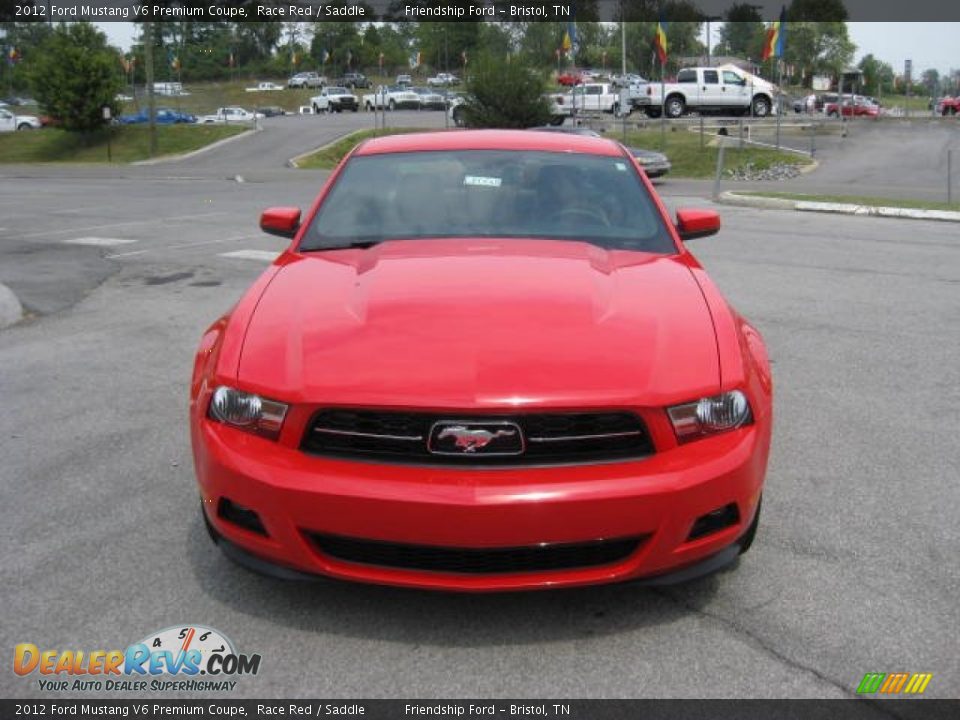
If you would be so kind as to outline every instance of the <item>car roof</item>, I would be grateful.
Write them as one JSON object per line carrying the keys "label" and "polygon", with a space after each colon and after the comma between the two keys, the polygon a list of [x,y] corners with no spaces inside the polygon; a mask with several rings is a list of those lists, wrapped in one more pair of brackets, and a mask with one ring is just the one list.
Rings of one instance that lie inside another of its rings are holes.
{"label": "car roof", "polygon": [[616,143],[606,139],[563,133],[522,130],[456,130],[385,136],[368,140],[357,150],[357,155],[369,155],[390,153],[465,150],[525,150],[555,152],[570,152],[609,156],[620,156],[624,153]]}

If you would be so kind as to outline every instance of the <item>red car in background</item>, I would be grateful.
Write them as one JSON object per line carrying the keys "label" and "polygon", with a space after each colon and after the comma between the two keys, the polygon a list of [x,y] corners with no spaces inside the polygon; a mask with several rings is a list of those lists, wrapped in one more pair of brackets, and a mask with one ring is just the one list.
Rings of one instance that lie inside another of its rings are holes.
{"label": "red car in background", "polygon": [[879,117],[880,113],[879,106],[873,103],[864,97],[855,96],[852,98],[843,98],[841,105],[842,110],[838,110],[838,106],[837,102],[832,102],[824,104],[824,113],[829,117],[839,117],[840,113],[845,117]]}
{"label": "red car in background", "polygon": [[557,80],[558,84],[568,87],[572,87],[584,83],[587,79],[578,71],[571,72],[566,72],[558,75]]}
{"label": "red car in background", "polygon": [[960,96],[956,97],[942,97],[937,103],[935,110],[936,114],[944,116],[955,115],[960,111]]}
{"label": "red car in background", "polygon": [[195,361],[190,394],[190,428],[203,516],[212,537],[230,557],[257,570],[289,578],[327,577],[413,587],[463,591],[541,589],[632,580],[658,584],[681,582],[726,567],[751,546],[757,527],[772,428],[772,380],[761,334],[727,303],[684,243],[719,231],[719,218],[714,211],[681,209],[673,221],[629,150],[611,140],[558,133],[480,130],[387,136],[363,142],[342,161],[302,219],[300,208],[276,207],[262,213],[261,228],[293,241],[229,312],[204,333]]}

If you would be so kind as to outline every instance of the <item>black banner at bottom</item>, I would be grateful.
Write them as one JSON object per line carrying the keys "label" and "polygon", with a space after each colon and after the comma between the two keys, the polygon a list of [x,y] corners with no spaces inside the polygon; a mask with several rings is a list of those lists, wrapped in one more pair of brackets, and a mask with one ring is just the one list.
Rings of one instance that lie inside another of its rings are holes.
{"label": "black banner at bottom", "polygon": [[583,720],[796,720],[935,720],[960,718],[960,700],[671,700],[258,700],[137,700],[83,699],[79,700],[0,700],[0,718],[4,720],[69,718],[83,720],[114,717],[156,719],[185,718],[303,718],[383,720],[446,718],[549,718]]}

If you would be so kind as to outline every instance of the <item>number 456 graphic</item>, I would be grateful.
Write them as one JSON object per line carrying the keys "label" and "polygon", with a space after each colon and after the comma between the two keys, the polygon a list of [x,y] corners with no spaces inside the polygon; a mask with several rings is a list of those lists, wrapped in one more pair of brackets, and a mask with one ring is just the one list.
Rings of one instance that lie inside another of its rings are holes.
{"label": "number 456 graphic", "polygon": [[855,692],[859,694],[872,694],[876,693],[887,694],[922,694],[932,678],[932,673],[866,673]]}

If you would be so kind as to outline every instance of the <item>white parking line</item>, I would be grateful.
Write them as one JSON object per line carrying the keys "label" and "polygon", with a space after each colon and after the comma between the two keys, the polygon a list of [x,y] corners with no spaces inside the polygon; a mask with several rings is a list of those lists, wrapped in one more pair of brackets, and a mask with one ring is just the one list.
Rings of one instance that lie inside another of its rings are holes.
{"label": "white parking line", "polygon": [[221,257],[272,262],[280,253],[269,251],[247,249],[218,254]]}
{"label": "white parking line", "polygon": [[51,230],[34,232],[21,235],[20,238],[40,237],[75,232],[82,232],[107,228],[135,225],[152,224],[160,224],[184,221],[230,214],[225,211],[192,215],[183,215],[168,217],[157,217],[150,219],[113,223],[77,228],[70,228],[58,230]]}
{"label": "white parking line", "polygon": [[93,246],[111,246],[128,244],[138,242],[134,239],[98,237],[97,237],[82,237],[62,240],[61,242],[65,244],[71,244]]}
{"label": "white parking line", "polygon": [[140,250],[121,253],[116,253],[104,256],[106,260],[143,254],[151,252],[175,249],[189,248],[193,247],[254,239],[263,236],[259,235],[245,235],[240,236],[202,241],[169,245],[164,245],[157,247]]}

